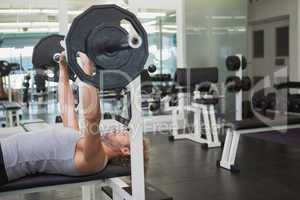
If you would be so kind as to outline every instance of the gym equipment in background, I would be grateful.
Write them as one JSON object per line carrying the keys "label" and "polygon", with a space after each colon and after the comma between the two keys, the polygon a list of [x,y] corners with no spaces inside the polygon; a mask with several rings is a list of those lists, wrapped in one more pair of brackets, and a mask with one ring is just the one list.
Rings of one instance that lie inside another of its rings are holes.
{"label": "gym equipment in background", "polygon": [[[7,61],[0,61],[0,105],[5,114],[5,118],[6,120],[5,124],[2,124],[2,127],[9,127],[18,126],[21,116],[22,115],[18,112],[21,110],[21,106],[17,103],[13,101],[10,73],[13,71],[19,70],[21,66],[17,63],[10,63]],[[8,78],[6,80],[6,85],[8,93],[8,95],[4,89],[4,78]]]}
{"label": "gym equipment in background", "polygon": [[26,104],[27,109],[29,106],[29,92],[30,82],[29,84],[30,78],[31,80],[30,74],[27,74],[24,78],[24,80],[22,84],[23,88],[23,103],[27,103]]}
{"label": "gym equipment in background", "polygon": [[246,92],[250,90],[252,86],[252,82],[250,78],[251,77],[245,77],[243,76],[243,72],[247,67],[247,61],[245,57],[239,54],[236,55],[228,56],[225,62],[226,66],[229,71],[234,71],[235,75],[227,78],[225,84],[228,92],[235,93],[235,120],[239,121],[243,119],[243,92]]}
{"label": "gym equipment in background", "polygon": [[236,162],[236,157],[238,149],[240,136],[244,134],[264,134],[266,139],[270,136],[269,140],[277,135],[283,134],[279,131],[287,131],[284,137],[280,137],[279,141],[284,141],[288,136],[291,132],[299,132],[300,124],[300,118],[293,116],[285,116],[275,120],[261,121],[258,119],[248,119],[241,121],[237,121],[233,123],[231,127],[227,129],[226,137],[221,159],[221,160],[217,162],[217,167],[220,167],[224,169],[229,170],[234,173],[240,172],[240,169]]}
{"label": "gym equipment in background", "polygon": [[[217,123],[216,112],[215,110],[221,96],[217,94],[212,93],[217,87],[216,85],[218,81],[218,68],[209,68],[181,69],[177,69],[175,79],[178,85],[176,88],[177,92],[177,105],[173,107],[170,107],[172,111],[172,133],[169,137],[170,142],[179,139],[187,139],[202,144],[202,147],[206,149],[211,148],[221,147],[221,143],[218,135],[220,128]],[[189,122],[189,118],[194,118],[192,123]],[[193,97],[191,94],[193,91]],[[192,114],[192,117],[188,116]]]}
{"label": "gym equipment in background", "polygon": [[9,98],[7,93],[5,92],[4,87],[4,82],[3,78],[9,75],[9,74],[11,70],[11,66],[10,68],[9,62],[5,61],[1,60],[3,61],[0,61],[0,99],[1,101],[6,100],[10,99]]}
{"label": "gym equipment in background", "polygon": [[237,55],[231,55],[233,56],[228,56],[226,59],[226,66],[229,71],[237,71],[241,69],[244,70],[246,69],[248,62],[247,64],[247,60],[245,56],[241,56],[241,57]]}
{"label": "gym equipment in background", "polygon": [[242,77],[242,80],[240,77],[236,76],[229,76],[226,80],[225,85],[226,83],[227,89],[228,91],[233,93],[237,93],[241,91],[246,92],[250,90],[252,86],[252,82],[250,78],[251,77]]}
{"label": "gym equipment in background", "polygon": [[291,93],[290,89],[296,90],[300,89],[300,82],[284,82],[279,84],[275,84],[271,89],[271,87],[267,88],[264,88],[254,93],[252,97],[252,104],[254,108],[258,111],[260,111],[263,115],[268,116],[270,116],[270,112],[273,113],[277,112],[278,113],[292,115],[299,115],[300,111],[300,95],[296,93]]}

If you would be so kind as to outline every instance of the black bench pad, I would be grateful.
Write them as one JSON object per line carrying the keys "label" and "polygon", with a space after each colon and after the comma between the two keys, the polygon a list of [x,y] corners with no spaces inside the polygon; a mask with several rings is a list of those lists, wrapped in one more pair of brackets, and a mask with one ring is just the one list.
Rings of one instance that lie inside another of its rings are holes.
{"label": "black bench pad", "polygon": [[18,103],[14,102],[1,102],[0,105],[3,106],[4,109],[7,110],[20,110],[21,108],[21,107]]}
{"label": "black bench pad", "polygon": [[196,104],[207,105],[214,105],[218,104],[219,99],[217,98],[202,98],[198,99],[194,99],[196,100],[194,101]]}
{"label": "black bench pad", "polygon": [[286,117],[273,120],[269,120],[267,124],[264,122],[258,119],[247,119],[240,121],[236,121],[232,123],[233,126],[231,127],[235,130],[243,130],[261,128],[272,127],[290,125],[295,125],[299,124],[300,126],[300,117],[296,117],[292,116],[294,117]]}
{"label": "black bench pad", "polygon": [[39,175],[22,178],[22,179],[14,181],[2,186],[0,186],[0,192],[6,192],[20,190],[37,188],[38,187],[44,187],[60,185],[68,184],[72,184],[91,181],[108,179],[117,177],[128,176],[130,175],[130,169],[126,167],[124,167],[113,165],[109,165],[101,172],[93,175],[77,177],[73,177],[57,175]]}

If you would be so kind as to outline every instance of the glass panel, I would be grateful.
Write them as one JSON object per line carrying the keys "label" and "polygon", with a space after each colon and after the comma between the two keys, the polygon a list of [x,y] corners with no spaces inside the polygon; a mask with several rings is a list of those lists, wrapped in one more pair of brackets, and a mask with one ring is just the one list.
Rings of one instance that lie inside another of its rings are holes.
{"label": "glass panel", "polygon": [[281,27],[276,29],[276,56],[278,57],[285,56],[289,56],[289,28],[288,26],[286,27]]}
{"label": "glass panel", "polygon": [[260,31],[254,31],[253,34],[253,57],[256,58],[263,58],[264,56],[264,31],[262,30],[258,30]]}
{"label": "glass panel", "polygon": [[[187,0],[186,3],[186,46],[187,68],[193,68],[217,66],[219,70],[219,81],[224,82],[228,76],[234,75],[233,73],[228,71],[225,66],[225,60],[227,56],[237,54],[247,55],[247,17],[248,0]],[[234,101],[234,94],[227,94],[226,99],[227,104],[226,113],[233,117],[235,112]]]}

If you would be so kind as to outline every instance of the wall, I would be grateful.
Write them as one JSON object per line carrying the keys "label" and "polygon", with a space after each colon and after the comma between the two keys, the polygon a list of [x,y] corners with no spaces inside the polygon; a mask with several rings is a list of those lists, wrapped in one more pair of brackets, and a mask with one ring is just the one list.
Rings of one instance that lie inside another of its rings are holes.
{"label": "wall", "polygon": [[175,10],[176,12],[176,19],[177,31],[176,36],[177,52],[176,50],[177,58],[177,67],[182,67],[186,66],[186,46],[185,42],[186,42],[185,34],[184,29],[185,31],[185,4],[186,0],[150,0],[152,1],[146,0],[128,0],[128,3],[129,7],[132,11],[136,11],[139,9],[148,9],[169,10]]}
{"label": "wall", "polygon": [[[289,16],[290,26],[290,58],[289,62],[290,66],[289,71],[289,75],[291,80],[300,80],[300,72],[298,68],[299,61],[298,54],[298,50],[300,45],[298,45],[298,32],[299,34],[298,27],[298,0],[262,0],[256,1],[253,0],[253,4],[249,4],[248,11],[248,19],[249,23],[253,23],[259,21],[275,18],[283,16]],[[252,56],[251,51],[248,51],[249,53],[248,57],[251,58]],[[257,74],[259,70],[255,71],[256,76]],[[249,33],[249,43],[251,36]]]}
{"label": "wall", "polygon": [[[247,24],[247,0],[186,0],[185,7],[186,56],[186,68],[218,67],[219,71],[219,81],[224,82],[228,76],[234,75],[233,73],[228,71],[225,66],[225,58],[231,55],[240,53],[245,55],[247,52],[247,32],[246,28]],[[226,105],[222,101],[222,112],[226,113],[226,119],[232,119],[235,115],[235,104],[234,95],[226,93]]]}
{"label": "wall", "polygon": [[36,34],[32,33],[34,34],[7,34],[2,36],[3,42],[0,46],[2,48],[22,48],[28,46],[34,46],[40,39],[41,38],[47,35],[46,33],[40,34]]}
{"label": "wall", "polygon": [[247,42],[246,26],[247,22],[247,0],[201,0],[203,1],[195,0],[186,0],[186,41],[187,63],[187,68],[195,68],[213,66],[218,66],[221,75],[220,79],[223,80],[227,75],[227,71],[224,65],[226,56],[239,53],[246,54],[247,50],[246,46]]}

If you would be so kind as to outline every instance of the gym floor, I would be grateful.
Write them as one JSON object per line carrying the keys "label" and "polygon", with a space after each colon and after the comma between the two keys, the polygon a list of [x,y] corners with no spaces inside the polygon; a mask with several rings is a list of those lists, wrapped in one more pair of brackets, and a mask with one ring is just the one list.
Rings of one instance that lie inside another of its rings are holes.
{"label": "gym floor", "polygon": [[[221,150],[217,149],[203,150],[199,144],[184,140],[174,142],[170,143],[166,134],[150,134],[146,136],[151,140],[150,164],[147,181],[165,192],[176,200],[198,199],[209,200],[263,200],[268,199],[277,200],[294,200],[299,198],[300,194],[299,190],[300,180],[300,146],[290,146],[280,145],[244,136],[242,136],[240,148],[237,159],[242,170],[240,174],[231,174],[230,172],[216,168],[216,161],[221,157]],[[79,188],[70,188],[63,191],[51,191],[26,195],[25,200],[81,200],[81,193]],[[42,118],[49,122],[53,122],[55,115],[43,114],[24,116],[34,118]],[[4,200],[16,199],[13,196]]]}

